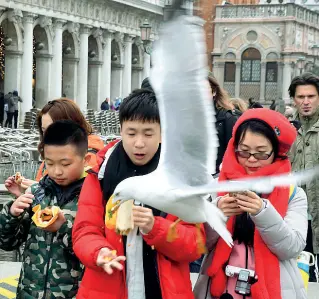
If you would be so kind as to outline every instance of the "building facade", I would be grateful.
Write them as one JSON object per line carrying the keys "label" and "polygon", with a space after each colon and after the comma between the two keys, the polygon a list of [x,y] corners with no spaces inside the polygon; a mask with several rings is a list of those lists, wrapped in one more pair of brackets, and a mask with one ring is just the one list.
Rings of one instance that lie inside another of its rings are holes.
{"label": "building facade", "polygon": [[[163,17],[164,0],[16,0],[0,1],[0,22],[4,36],[3,42],[5,46],[4,53],[5,61],[4,92],[18,90],[23,100],[21,107],[22,112],[29,111],[32,107],[32,100],[35,96],[36,106],[40,108],[50,100],[64,95],[75,100],[83,111],[89,108],[98,110],[101,103],[106,97],[112,98],[128,96],[132,89],[139,87],[143,78],[148,76],[150,71],[150,56],[145,49],[151,47],[151,40],[156,38],[159,27]],[[151,39],[146,43],[141,40],[141,32],[140,25],[147,19],[152,29]]]}
{"label": "building facade", "polygon": [[228,91],[231,96],[247,99],[252,97],[265,104],[269,104],[273,100],[283,99],[286,103],[290,102],[288,90],[292,78],[304,71],[312,71],[319,62],[318,50],[319,36],[319,13],[293,3],[282,4],[250,5],[218,6],[216,10],[214,49],[212,53],[213,73],[224,88]]}
{"label": "building facade", "polygon": [[205,21],[204,28],[206,35],[207,54],[209,67],[211,70],[212,66],[212,60],[211,54],[214,48],[214,39],[215,25],[214,21],[216,14],[216,7],[225,3],[228,5],[255,4],[259,3],[259,0],[226,0],[228,1],[222,0],[194,0],[194,14],[200,17]]}

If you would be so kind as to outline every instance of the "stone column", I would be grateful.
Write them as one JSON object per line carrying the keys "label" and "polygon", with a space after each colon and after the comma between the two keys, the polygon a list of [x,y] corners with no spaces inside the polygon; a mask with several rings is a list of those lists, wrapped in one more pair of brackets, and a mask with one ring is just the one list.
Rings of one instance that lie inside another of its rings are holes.
{"label": "stone column", "polygon": [[77,96],[77,72],[79,59],[72,57],[74,58],[69,57],[71,58],[64,58],[63,61],[63,81],[62,92],[65,93],[68,98],[75,100]]}
{"label": "stone column", "polygon": [[63,25],[67,22],[63,20],[55,20],[54,23],[54,28],[53,53],[52,66],[51,95],[51,99],[53,99],[61,97],[62,93],[62,50],[62,43],[63,29]]}
{"label": "stone column", "polygon": [[213,62],[213,74],[217,81],[220,85],[222,88],[224,84],[224,71],[225,63],[217,60]]}
{"label": "stone column", "polygon": [[41,108],[49,101],[50,97],[50,88],[53,86],[50,86],[52,81],[50,76],[51,72],[51,65],[52,55],[46,54],[37,54],[36,57],[36,66],[37,70],[36,75],[36,92],[35,96],[36,102],[36,106],[37,108]]}
{"label": "stone column", "polygon": [[266,81],[266,62],[261,62],[261,71],[260,88],[260,103],[263,104],[265,103],[265,97]]}
{"label": "stone column", "polygon": [[88,109],[99,110],[100,110],[100,106],[102,102],[102,98],[100,100],[99,93],[101,89],[101,72],[102,62],[100,61],[89,61],[88,70]]}
{"label": "stone column", "polygon": [[291,100],[289,94],[288,90],[291,83],[292,68],[291,63],[290,61],[284,61],[283,74],[282,94],[282,97],[285,102],[285,103],[289,104]]}
{"label": "stone column", "polygon": [[120,64],[112,63],[111,76],[111,100],[115,100],[116,97],[122,97],[122,93],[123,87],[122,89],[123,81],[122,82],[123,74],[123,70],[124,66]]}
{"label": "stone column", "polygon": [[6,94],[11,91],[16,90],[20,93],[21,91],[20,85],[21,75],[21,60],[23,52],[15,51],[10,51],[6,50],[5,55],[5,64],[6,70],[5,68],[4,89],[4,93]]}
{"label": "stone column", "polygon": [[142,81],[144,78],[142,80],[143,68],[139,66],[133,66],[132,69],[132,84],[131,86],[132,90],[137,89],[139,89],[141,86]]}
{"label": "stone column", "polygon": [[107,30],[104,34],[104,39],[105,43],[103,51],[103,63],[101,73],[100,97],[99,97],[101,101],[107,98],[110,98],[111,88],[111,46],[113,37],[113,33],[108,31]]}
{"label": "stone column", "polygon": [[87,110],[87,97],[88,75],[88,38],[91,31],[91,27],[89,26],[82,26],[80,32],[80,58],[78,66],[78,82],[77,99],[77,103],[82,111]]}
{"label": "stone column", "polygon": [[147,53],[144,50],[144,62],[143,75],[143,79],[144,79],[150,76],[151,62],[151,55]]}
{"label": "stone column", "polygon": [[26,13],[23,17],[24,37],[23,52],[22,65],[21,88],[21,97],[23,101],[21,107],[20,120],[24,120],[24,113],[28,111],[32,108],[32,90],[33,68],[33,25],[34,19],[36,15],[30,13]]}
{"label": "stone column", "polygon": [[241,62],[236,62],[236,67],[235,84],[235,97],[238,98],[240,97],[240,89],[241,73]]}
{"label": "stone column", "polygon": [[128,96],[131,92],[131,86],[132,66],[132,48],[133,36],[128,35],[124,35],[124,50],[125,48],[124,57],[124,61],[123,78],[123,82],[122,97],[124,97]]}
{"label": "stone column", "polygon": [[283,99],[283,88],[282,90],[283,82],[283,68],[284,64],[282,62],[278,62],[278,68],[277,85],[277,90],[278,100]]}

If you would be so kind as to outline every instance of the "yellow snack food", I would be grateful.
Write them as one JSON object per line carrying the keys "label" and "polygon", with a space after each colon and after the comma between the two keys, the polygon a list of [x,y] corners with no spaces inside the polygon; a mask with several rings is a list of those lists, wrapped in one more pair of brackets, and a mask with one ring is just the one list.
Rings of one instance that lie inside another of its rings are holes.
{"label": "yellow snack food", "polygon": [[58,217],[59,211],[60,213],[60,208],[56,206],[48,207],[42,210],[40,205],[36,205],[38,206],[33,207],[32,211],[33,209],[34,214],[32,217],[33,222],[39,227],[41,228],[45,228],[49,226],[53,223],[55,222]]}
{"label": "yellow snack food", "polygon": [[113,250],[111,251],[112,257],[105,257],[105,259],[108,263],[109,262],[115,258],[117,254],[117,251],[115,250]]}
{"label": "yellow snack food", "polygon": [[23,177],[20,172],[17,172],[14,176],[15,183],[19,185],[21,185],[23,178]]}
{"label": "yellow snack food", "polygon": [[114,195],[112,195],[109,199],[106,206],[105,215],[105,224],[107,228],[111,230],[115,230],[116,226],[117,215],[118,209],[113,210],[113,207],[117,207],[115,206],[119,203],[112,203]]}

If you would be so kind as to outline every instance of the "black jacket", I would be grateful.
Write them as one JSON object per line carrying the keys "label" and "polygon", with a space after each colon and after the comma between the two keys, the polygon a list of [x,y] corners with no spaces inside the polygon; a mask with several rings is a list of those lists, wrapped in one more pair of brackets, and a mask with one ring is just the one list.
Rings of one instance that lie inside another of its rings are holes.
{"label": "black jacket", "polygon": [[225,152],[227,148],[228,143],[232,136],[232,131],[235,124],[237,120],[241,115],[241,112],[237,110],[227,110],[222,108],[218,109],[215,108],[216,114],[216,127],[219,143],[217,158],[216,163],[216,173],[219,173],[219,168],[223,158]]}
{"label": "black jacket", "polygon": [[104,111],[111,109],[110,108],[109,103],[104,101],[101,105],[101,110]]}

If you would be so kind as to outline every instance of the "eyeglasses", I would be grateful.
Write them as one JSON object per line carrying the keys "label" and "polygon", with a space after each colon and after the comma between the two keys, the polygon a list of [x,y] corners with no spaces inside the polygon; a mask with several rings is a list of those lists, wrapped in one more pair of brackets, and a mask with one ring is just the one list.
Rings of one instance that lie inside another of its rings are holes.
{"label": "eyeglasses", "polygon": [[247,151],[241,151],[237,150],[234,152],[238,155],[237,156],[248,159],[252,156],[256,159],[259,160],[268,160],[273,153],[273,149],[269,154],[263,153],[251,153]]}

